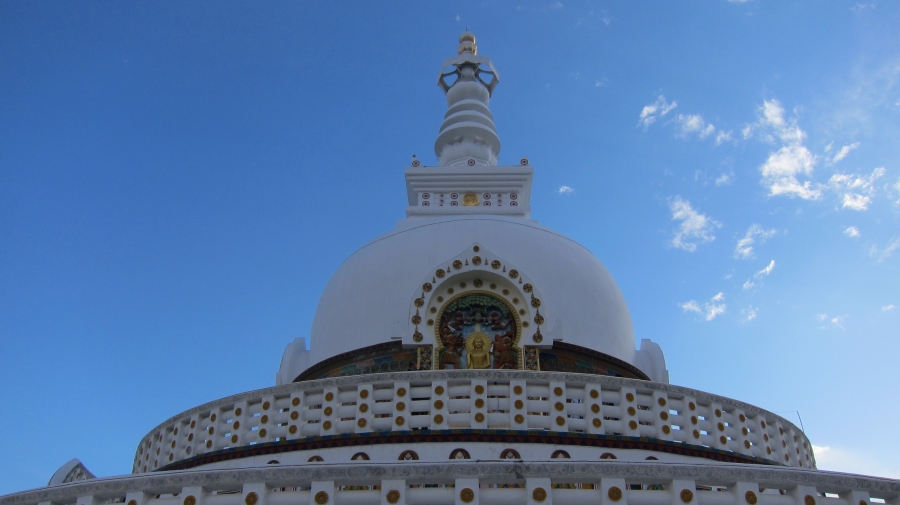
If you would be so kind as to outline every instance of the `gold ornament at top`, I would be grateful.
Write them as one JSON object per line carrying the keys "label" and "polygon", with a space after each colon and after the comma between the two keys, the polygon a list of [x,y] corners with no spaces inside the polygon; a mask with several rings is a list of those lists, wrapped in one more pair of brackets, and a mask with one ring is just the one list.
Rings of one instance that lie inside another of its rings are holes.
{"label": "gold ornament at top", "polygon": [[476,331],[469,335],[465,343],[466,349],[468,353],[466,369],[486,369],[490,368],[490,355],[489,351],[491,344],[490,336],[480,331]]}
{"label": "gold ornament at top", "polygon": [[467,193],[462,197],[462,202],[464,206],[474,206],[478,205],[479,201],[478,196],[472,193]]}

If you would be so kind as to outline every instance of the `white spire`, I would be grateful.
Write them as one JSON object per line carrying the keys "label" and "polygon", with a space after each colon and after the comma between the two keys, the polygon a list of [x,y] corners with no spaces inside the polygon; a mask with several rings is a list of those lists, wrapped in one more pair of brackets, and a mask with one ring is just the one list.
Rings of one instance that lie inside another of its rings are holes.
{"label": "white spire", "polygon": [[477,56],[477,48],[474,35],[466,30],[459,38],[458,56],[445,61],[437,83],[447,95],[448,109],[438,137],[435,143],[435,150],[440,166],[458,166],[469,165],[496,166],[501,146],[495,128],[489,106],[490,97],[495,87],[499,82],[499,77],[489,58]]}

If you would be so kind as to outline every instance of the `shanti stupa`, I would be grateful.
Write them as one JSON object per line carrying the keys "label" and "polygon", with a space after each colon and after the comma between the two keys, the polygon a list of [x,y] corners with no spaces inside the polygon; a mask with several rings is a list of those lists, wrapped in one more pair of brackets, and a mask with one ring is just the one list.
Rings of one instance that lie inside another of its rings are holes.
{"label": "shanti stupa", "polygon": [[489,59],[478,55],[474,36],[466,31],[459,39],[458,55],[444,62],[437,82],[447,97],[448,109],[434,146],[439,166],[424,166],[415,156],[406,171],[407,196],[406,219],[350,256],[333,276],[320,299],[311,331],[310,350],[301,338],[287,346],[273,387],[216,400],[175,415],[151,430],[137,445],[131,475],[96,479],[77,459],[63,465],[46,487],[0,497],[0,505],[399,505],[588,505],[867,505],[873,502],[900,504],[900,481],[817,471],[810,442],[796,426],[779,416],[743,402],[670,384],[662,350],[648,339],[637,347],[627,305],[612,276],[587,248],[529,219],[533,169],[526,157],[510,165],[499,165],[500,142],[488,104],[500,78]]}

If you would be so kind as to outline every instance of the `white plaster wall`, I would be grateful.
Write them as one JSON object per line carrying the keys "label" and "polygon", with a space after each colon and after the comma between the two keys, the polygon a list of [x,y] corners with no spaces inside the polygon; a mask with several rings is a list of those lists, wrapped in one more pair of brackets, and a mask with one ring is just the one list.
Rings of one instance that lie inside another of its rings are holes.
{"label": "white plaster wall", "polygon": [[312,327],[308,366],[337,354],[403,337],[408,331],[408,308],[413,298],[420,296],[422,279],[437,268],[446,268],[448,260],[478,243],[500,260],[512,264],[531,280],[544,296],[546,324],[541,328],[546,338],[553,338],[601,351],[635,365],[635,344],[631,319],[626,303],[613,278],[597,258],[581,245],[530,220],[483,215],[443,218],[420,218],[401,221],[396,229],[370,242],[344,261],[332,278],[321,296]]}

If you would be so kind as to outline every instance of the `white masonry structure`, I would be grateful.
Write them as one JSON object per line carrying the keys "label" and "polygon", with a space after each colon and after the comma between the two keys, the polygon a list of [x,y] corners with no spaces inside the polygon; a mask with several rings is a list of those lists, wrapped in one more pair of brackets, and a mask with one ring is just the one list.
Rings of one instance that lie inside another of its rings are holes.
{"label": "white masonry structure", "polygon": [[0,505],[473,505],[868,505],[873,502],[900,505],[900,481],[817,471],[811,444],[800,429],[779,416],[743,402],[670,384],[661,347],[645,339],[637,349],[627,305],[612,276],[585,247],[529,219],[533,169],[526,157],[509,166],[498,165],[500,143],[488,105],[500,77],[489,59],[478,55],[473,34],[461,35],[457,56],[446,61],[437,82],[447,97],[448,109],[434,148],[440,166],[425,167],[415,156],[406,171],[407,195],[406,219],[350,256],[339,268],[321,296],[311,331],[311,349],[300,338],[287,346],[273,387],[216,400],[176,415],[155,427],[138,443],[131,475],[96,479],[79,460],[71,460],[54,475],[47,487],[0,497]]}

